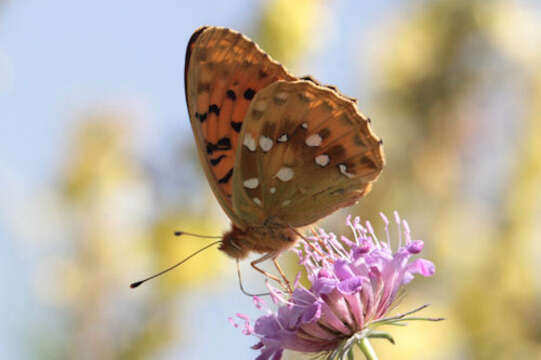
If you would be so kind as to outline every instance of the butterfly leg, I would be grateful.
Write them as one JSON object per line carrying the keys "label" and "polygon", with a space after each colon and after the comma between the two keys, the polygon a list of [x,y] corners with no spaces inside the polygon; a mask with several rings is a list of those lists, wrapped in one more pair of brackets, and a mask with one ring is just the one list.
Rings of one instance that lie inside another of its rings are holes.
{"label": "butterfly leg", "polygon": [[244,288],[241,277],[240,264],[239,260],[237,258],[236,264],[237,262],[237,272],[240,289],[242,293],[248,296],[252,297],[257,296],[261,297],[262,296],[266,296],[271,294],[269,292],[265,293],[259,293],[255,294],[247,292]]}
{"label": "butterfly leg", "polygon": [[291,285],[289,281],[285,275],[278,262],[278,256],[274,256],[272,260],[282,279],[285,284],[286,287],[290,294],[292,293],[292,290]]}
{"label": "butterfly leg", "polygon": [[257,271],[261,273],[268,278],[278,282],[282,286],[284,286],[282,279],[272,274],[271,274],[260,268],[256,265],[267,260],[271,258],[274,260],[276,258],[276,254],[272,253],[268,253],[263,256],[251,262],[250,265]]}

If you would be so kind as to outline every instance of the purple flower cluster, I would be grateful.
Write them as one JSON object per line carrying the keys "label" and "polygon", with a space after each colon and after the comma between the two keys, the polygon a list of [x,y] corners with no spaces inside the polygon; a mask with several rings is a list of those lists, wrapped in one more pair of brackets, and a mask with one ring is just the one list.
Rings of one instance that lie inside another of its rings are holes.
{"label": "purple flower cluster", "polygon": [[[389,223],[386,217],[381,214],[385,223],[386,241],[378,241],[369,222],[362,224],[358,217],[351,221],[351,217],[347,217],[347,224],[353,231],[353,241],[343,236],[339,240],[334,234],[323,231],[300,242],[294,249],[306,271],[311,285],[309,289],[299,284],[298,275],[291,294],[269,286],[273,302],[279,306],[275,312],[267,310],[267,314],[258,318],[253,326],[245,315],[237,314],[244,322],[244,334],[259,337],[259,342],[252,348],[262,351],[256,360],[280,360],[285,349],[307,353],[332,352],[348,343],[348,339],[369,336],[371,329],[384,322],[402,286],[412,280],[415,273],[430,277],[435,271],[435,266],[430,261],[420,258],[410,261],[411,256],[421,253],[424,243],[420,240],[412,240],[408,224],[395,213],[395,219],[398,226],[398,250],[393,253],[391,249]],[[257,308],[263,309],[265,303],[260,298],[254,297]],[[238,326],[231,318],[233,325]]]}

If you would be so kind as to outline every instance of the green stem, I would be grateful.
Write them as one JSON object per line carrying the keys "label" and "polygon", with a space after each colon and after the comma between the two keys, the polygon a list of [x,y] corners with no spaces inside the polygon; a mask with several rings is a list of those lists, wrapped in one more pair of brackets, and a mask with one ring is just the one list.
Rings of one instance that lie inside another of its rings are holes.
{"label": "green stem", "polygon": [[359,347],[365,356],[366,360],[378,360],[378,358],[368,339],[365,337],[366,338],[362,338],[358,344]]}

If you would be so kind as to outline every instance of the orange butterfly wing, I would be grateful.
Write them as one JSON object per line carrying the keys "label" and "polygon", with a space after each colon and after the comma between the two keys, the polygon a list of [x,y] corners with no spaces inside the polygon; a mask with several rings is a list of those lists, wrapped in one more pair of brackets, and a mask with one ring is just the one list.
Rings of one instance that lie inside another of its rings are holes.
{"label": "orange butterfly wing", "polygon": [[277,80],[296,80],[294,76],[288,73],[284,67],[272,59],[253,42],[243,35],[230,29],[217,27],[202,27],[194,32],[188,44],[185,63],[185,92],[190,120],[195,137],[201,162],[210,185],[221,206],[230,218],[237,226],[244,227],[246,222],[232,210],[232,181],[236,151],[243,121],[251,101],[258,91]]}

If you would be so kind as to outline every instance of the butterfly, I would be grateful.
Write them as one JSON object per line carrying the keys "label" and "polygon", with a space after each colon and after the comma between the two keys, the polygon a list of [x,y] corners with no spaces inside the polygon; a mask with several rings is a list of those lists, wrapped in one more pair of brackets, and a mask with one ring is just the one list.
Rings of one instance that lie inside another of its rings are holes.
{"label": "butterfly", "polygon": [[273,258],[294,244],[300,235],[298,229],[311,224],[339,209],[356,203],[360,197],[368,193],[383,168],[384,160],[382,141],[375,136],[370,127],[370,120],[358,111],[354,100],[343,95],[332,86],[323,86],[310,77],[299,78],[293,75],[241,33],[226,28],[207,26],[196,29],[188,43],[185,64],[185,92],[189,116],[202,166],[215,196],[232,223],[232,229],[223,235],[220,249],[232,258],[242,259],[252,252],[264,254],[262,258],[252,262],[252,266],[266,259]]}

